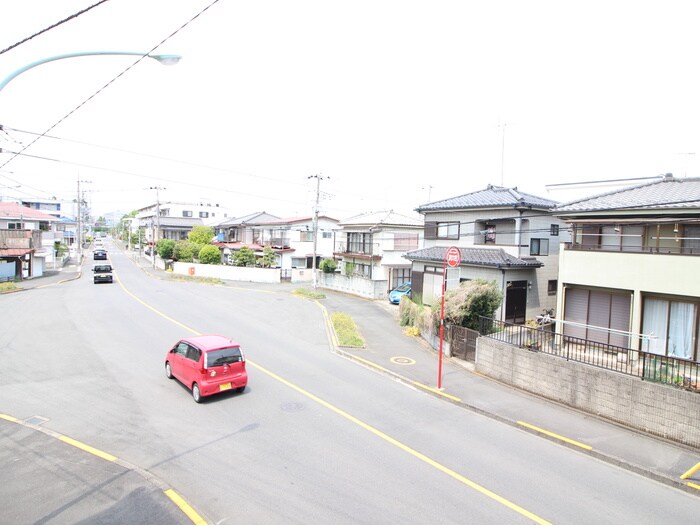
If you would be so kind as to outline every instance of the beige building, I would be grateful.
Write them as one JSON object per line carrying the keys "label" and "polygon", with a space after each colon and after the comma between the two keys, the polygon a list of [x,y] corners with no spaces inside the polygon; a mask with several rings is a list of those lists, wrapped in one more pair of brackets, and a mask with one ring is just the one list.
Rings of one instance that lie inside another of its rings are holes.
{"label": "beige building", "polygon": [[700,179],[678,179],[669,174],[657,181],[612,192],[559,206],[554,213],[567,223],[572,232],[572,241],[564,246],[559,259],[558,311],[564,323],[557,329],[566,335],[696,362],[700,360],[700,281],[697,277],[700,270]]}

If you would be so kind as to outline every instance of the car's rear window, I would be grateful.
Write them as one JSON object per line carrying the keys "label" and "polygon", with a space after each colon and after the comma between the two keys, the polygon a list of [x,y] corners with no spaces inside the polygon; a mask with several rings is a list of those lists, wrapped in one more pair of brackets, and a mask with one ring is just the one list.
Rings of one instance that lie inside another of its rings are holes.
{"label": "car's rear window", "polygon": [[236,346],[237,347],[230,347],[206,352],[206,367],[208,368],[238,362],[242,360],[242,355],[240,347]]}

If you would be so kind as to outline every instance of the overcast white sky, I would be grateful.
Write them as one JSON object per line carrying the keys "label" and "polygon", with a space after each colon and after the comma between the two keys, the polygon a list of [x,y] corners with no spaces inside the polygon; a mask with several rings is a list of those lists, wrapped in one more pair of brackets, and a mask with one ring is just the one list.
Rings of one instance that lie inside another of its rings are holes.
{"label": "overcast white sky", "polygon": [[[407,213],[423,203],[483,189],[490,182],[563,202],[574,195],[545,187],[552,184],[658,175],[697,176],[700,141],[699,6],[693,1],[524,1],[300,0],[113,0],[0,55],[0,79],[32,61],[60,54],[85,51],[147,52],[167,39],[154,53],[181,54],[182,62],[169,68],[145,59],[63,121],[42,138],[24,152],[47,160],[0,154],[0,196],[73,199],[80,179],[95,212],[129,211],[155,202],[155,185],[161,200],[216,203],[232,208],[236,216],[263,210],[281,217],[312,214],[315,182],[309,175],[323,175],[321,211],[339,219],[384,208]],[[0,135],[0,148],[17,151],[43,133],[132,64],[137,57],[85,57],[51,62],[21,74],[0,92],[0,124],[10,129]],[[0,49],[4,49],[99,0],[23,0],[6,7],[0,21]],[[211,3],[211,7],[174,35],[170,36]],[[606,188],[584,189],[583,194],[598,193]]]}

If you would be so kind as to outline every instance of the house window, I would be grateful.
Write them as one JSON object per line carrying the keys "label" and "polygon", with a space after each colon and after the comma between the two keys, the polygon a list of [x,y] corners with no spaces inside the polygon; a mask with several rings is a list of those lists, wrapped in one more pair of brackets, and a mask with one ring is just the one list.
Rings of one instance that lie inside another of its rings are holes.
{"label": "house window", "polygon": [[487,224],[485,228],[485,232],[484,243],[487,244],[495,244],[496,240],[496,226],[491,224]]}
{"label": "house window", "polygon": [[391,284],[394,288],[400,285],[411,281],[411,268],[393,268],[392,271],[392,279]]}
{"label": "house window", "polygon": [[557,224],[551,224],[550,227],[550,235],[553,236],[559,236],[559,225]]}
{"label": "house window", "polygon": [[311,231],[301,231],[300,234],[300,241],[303,242],[308,242],[313,241],[313,232]]}
{"label": "house window", "polygon": [[695,335],[698,307],[698,303],[687,301],[677,301],[654,297],[645,297],[643,305],[643,316],[642,333],[647,334],[652,334],[656,336],[649,339],[644,350],[651,353],[682,359],[692,359],[697,355]]}
{"label": "house window", "polygon": [[185,211],[182,212],[182,216],[185,217],[192,217],[194,212],[185,210]]}
{"label": "house window", "polygon": [[159,215],[163,217],[165,217],[169,216],[170,210],[167,208],[161,208],[159,211]]}
{"label": "house window", "polygon": [[394,250],[401,251],[406,251],[413,250],[418,248],[418,234],[412,234],[394,233]]}
{"label": "house window", "polygon": [[56,231],[66,231],[65,225],[61,224],[59,224],[55,226]]}
{"label": "house window", "polygon": [[530,240],[530,255],[535,256],[544,256],[548,255],[549,241],[548,239],[541,239],[535,238]]}
{"label": "house window", "polygon": [[556,295],[558,282],[557,280],[549,280],[548,283],[548,295]]}
{"label": "house window", "polygon": [[209,216],[209,212],[199,212],[199,217],[202,218],[208,218]]}
{"label": "house window", "polygon": [[437,223],[437,239],[459,239],[459,222],[447,222],[443,223]]}
{"label": "house window", "polygon": [[372,252],[371,233],[350,232],[347,237],[347,251],[350,253],[362,253],[371,254]]}
{"label": "house window", "polygon": [[332,238],[332,232],[322,232],[322,238],[324,239],[328,239]]}
{"label": "house window", "polygon": [[22,229],[22,227],[21,223],[17,222],[18,223],[8,223],[8,229],[12,230],[13,229]]}

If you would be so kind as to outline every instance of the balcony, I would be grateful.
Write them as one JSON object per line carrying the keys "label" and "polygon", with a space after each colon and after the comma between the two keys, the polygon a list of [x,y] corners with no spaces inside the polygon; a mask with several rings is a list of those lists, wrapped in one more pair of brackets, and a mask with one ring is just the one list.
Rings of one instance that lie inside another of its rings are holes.
{"label": "balcony", "polygon": [[335,242],[334,251],[334,256],[354,257],[360,259],[381,259],[381,253],[379,247],[379,243],[350,243],[342,241]]}
{"label": "balcony", "polygon": [[650,223],[641,224],[572,224],[573,242],[565,244],[565,250],[629,253],[676,255],[683,255],[694,256],[700,255],[700,223],[673,223],[669,222],[657,223]]}

